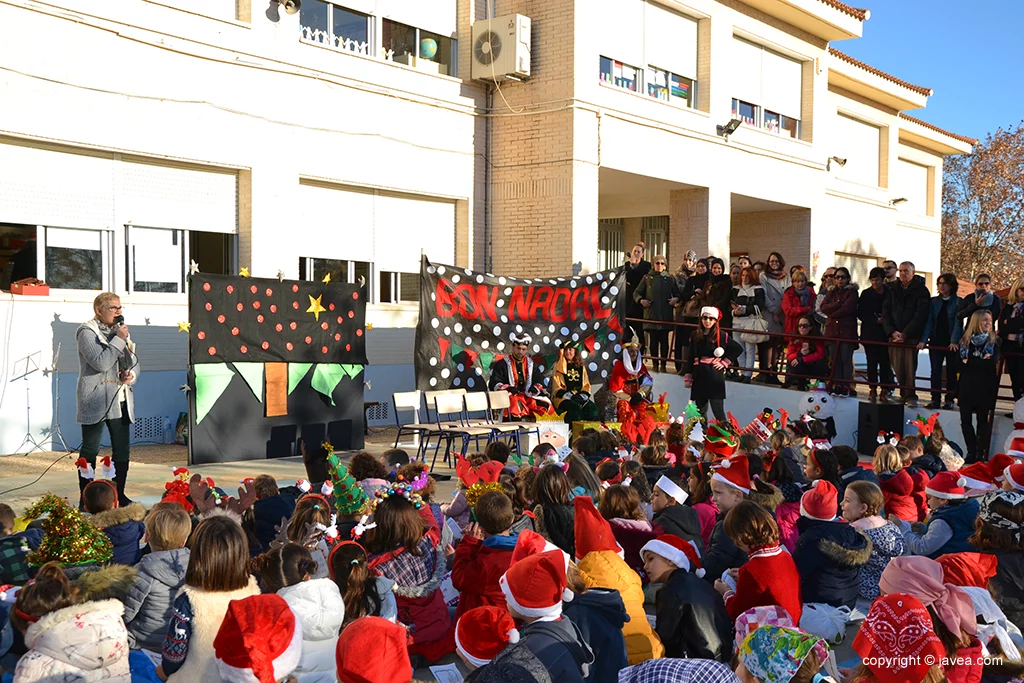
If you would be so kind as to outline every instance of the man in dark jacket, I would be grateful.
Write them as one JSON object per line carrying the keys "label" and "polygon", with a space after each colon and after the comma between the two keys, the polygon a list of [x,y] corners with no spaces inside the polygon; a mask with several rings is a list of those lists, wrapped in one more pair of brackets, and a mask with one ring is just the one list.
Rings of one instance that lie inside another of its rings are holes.
{"label": "man in dark jacket", "polygon": [[956,346],[963,335],[963,323],[957,312],[963,301],[957,294],[958,281],[953,273],[939,275],[938,282],[939,294],[930,300],[929,312],[918,350],[928,346],[943,348],[932,348],[928,350],[931,369],[930,384],[932,399],[926,407],[931,410],[936,410],[942,407],[943,365],[946,365],[947,389],[945,408],[952,409],[958,382],[958,369],[961,363]]}
{"label": "man in dark jacket", "polygon": [[889,341],[900,345],[889,348],[890,360],[899,385],[901,397],[909,407],[917,407],[915,380],[918,362],[917,344],[921,340],[927,320],[930,296],[923,277],[915,275],[915,267],[913,263],[906,261],[899,265],[899,279],[888,286],[883,304],[883,327]]}
{"label": "man in dark jacket", "polygon": [[[860,339],[864,341],[884,342],[888,339],[882,324],[883,306],[886,290],[884,269],[880,267],[872,268],[869,274],[870,286],[861,291],[858,303],[857,315],[861,322]],[[868,380],[870,384],[869,399],[874,401],[878,395],[885,396],[891,393],[891,388],[883,388],[878,392],[877,383],[892,385],[894,380],[889,357],[888,350],[885,346],[866,343],[864,345],[867,364]]]}

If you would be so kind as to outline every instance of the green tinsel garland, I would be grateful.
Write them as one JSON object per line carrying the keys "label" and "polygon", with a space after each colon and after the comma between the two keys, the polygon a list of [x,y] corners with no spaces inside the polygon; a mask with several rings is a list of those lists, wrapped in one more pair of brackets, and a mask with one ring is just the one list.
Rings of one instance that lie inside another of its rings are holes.
{"label": "green tinsel garland", "polygon": [[50,514],[42,523],[45,534],[38,550],[28,554],[27,559],[30,565],[38,566],[50,561],[56,561],[63,565],[75,565],[93,563],[105,563],[113,557],[113,545],[104,533],[91,524],[87,518],[65,500],[49,492],[25,512],[24,518],[28,520],[35,519],[46,513]]}

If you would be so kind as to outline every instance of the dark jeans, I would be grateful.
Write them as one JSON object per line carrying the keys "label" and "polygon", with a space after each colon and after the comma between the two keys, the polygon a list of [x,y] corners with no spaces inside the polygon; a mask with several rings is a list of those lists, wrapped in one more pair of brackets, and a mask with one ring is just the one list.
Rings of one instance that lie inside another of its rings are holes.
{"label": "dark jeans", "polygon": [[674,331],[674,337],[673,350],[675,362],[675,369],[677,373],[683,371],[685,360],[685,355],[688,350],[688,340],[692,328],[676,327]]}
{"label": "dark jeans", "polygon": [[834,366],[833,378],[835,386],[839,386],[851,390],[854,388],[853,382],[854,376],[854,364],[853,360],[854,352],[857,347],[857,343],[845,342],[841,342],[837,344],[830,345]]}
{"label": "dark jeans", "polygon": [[823,381],[828,375],[828,368],[825,360],[821,360],[808,364],[802,362],[795,367],[787,365],[788,369],[784,383],[786,387],[795,387],[801,390],[805,390],[810,382],[814,382]]}
{"label": "dark jeans", "polygon": [[[870,390],[874,391],[877,387],[873,385],[878,383],[885,384],[894,384],[894,378],[887,348],[879,345],[865,344],[865,350],[867,365],[867,372],[869,383],[873,384]],[[879,388],[881,394],[890,391],[891,387],[887,388]]]}
{"label": "dark jeans", "polygon": [[[969,463],[979,461],[987,461],[991,431],[991,426],[989,422],[989,410],[974,412],[968,411],[961,408],[960,413],[962,430],[964,437],[966,453],[965,460]],[[974,420],[977,419],[977,431],[975,431]]]}
{"label": "dark jeans", "polygon": [[[724,399],[710,399],[711,408],[716,420],[722,421],[726,421],[726,413],[724,407]],[[707,409],[709,401],[706,400],[695,404],[703,417],[707,418]]]}
{"label": "dark jeans", "polygon": [[79,454],[95,467],[97,457],[104,428],[109,432],[112,446],[112,460],[116,462],[129,461],[130,422],[127,416],[128,412],[126,404],[122,402],[121,407],[122,417],[103,421],[89,425],[82,425],[82,443]]}
{"label": "dark jeans", "polygon": [[670,330],[648,330],[647,333],[649,340],[649,355],[656,359],[652,361],[652,367],[656,370],[666,372],[667,360],[656,360],[659,358],[664,359],[669,357],[670,351],[668,340]]}
{"label": "dark jeans", "polygon": [[[958,386],[958,375],[957,368],[960,363],[959,352],[945,350],[929,349],[929,357],[931,369],[930,378],[932,402],[941,404],[943,396],[941,391],[944,387],[950,391],[946,395],[946,400],[951,401],[956,398],[956,390]],[[942,370],[944,363],[946,368],[946,381],[944,384]]]}
{"label": "dark jeans", "polygon": [[[1005,365],[1007,373],[1010,377],[1014,402],[1024,396],[1024,357],[1007,357]],[[1003,348],[1013,353],[1020,353],[1024,352],[1024,347],[1011,345]]]}

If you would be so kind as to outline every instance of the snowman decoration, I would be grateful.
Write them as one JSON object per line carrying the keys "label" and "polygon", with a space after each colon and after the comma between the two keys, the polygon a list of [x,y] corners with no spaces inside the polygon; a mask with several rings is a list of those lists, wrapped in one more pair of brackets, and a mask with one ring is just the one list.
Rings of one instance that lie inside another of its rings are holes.
{"label": "snowman decoration", "polygon": [[825,423],[828,430],[829,438],[834,439],[837,434],[834,417],[835,413],[835,402],[830,394],[822,389],[804,393],[800,400],[798,413],[812,417]]}
{"label": "snowman decoration", "polygon": [[1009,455],[1016,458],[1024,458],[1024,397],[1016,401],[1013,412],[1014,429],[1008,436],[1004,445],[1004,452]]}

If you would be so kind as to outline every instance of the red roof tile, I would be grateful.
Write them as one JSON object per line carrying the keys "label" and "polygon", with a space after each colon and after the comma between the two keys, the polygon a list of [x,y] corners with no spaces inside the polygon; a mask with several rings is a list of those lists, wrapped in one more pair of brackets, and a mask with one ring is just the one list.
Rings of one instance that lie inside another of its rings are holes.
{"label": "red roof tile", "polygon": [[849,15],[861,21],[867,20],[870,16],[870,11],[866,9],[859,9],[846,4],[838,0],[821,0],[821,2]]}
{"label": "red roof tile", "polygon": [[829,53],[835,57],[869,72],[891,82],[911,90],[927,97],[933,94],[932,89],[916,85],[909,83],[858,60],[834,48],[829,47]]}
{"label": "red roof tile", "polygon": [[978,144],[978,140],[950,132],[924,121],[901,112],[900,111],[899,116],[904,119],[959,141],[969,144],[973,146]]}

